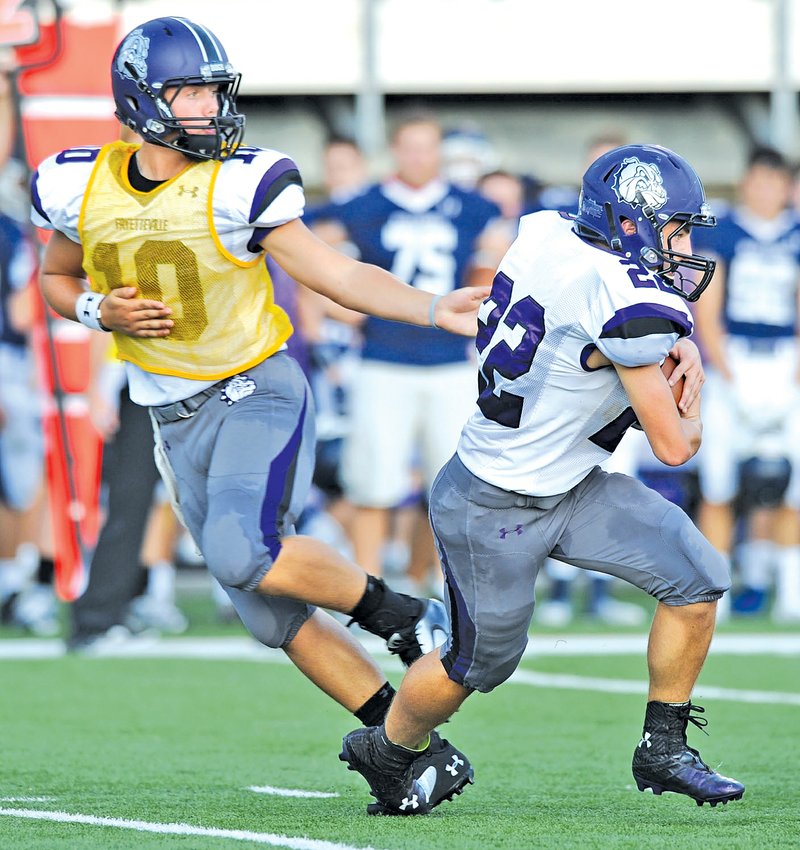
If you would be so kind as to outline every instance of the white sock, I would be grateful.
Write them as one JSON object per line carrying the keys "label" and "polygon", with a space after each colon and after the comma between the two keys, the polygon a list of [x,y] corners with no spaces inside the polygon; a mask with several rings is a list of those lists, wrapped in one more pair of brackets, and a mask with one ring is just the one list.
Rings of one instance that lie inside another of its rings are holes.
{"label": "white sock", "polygon": [[218,581],[212,577],[211,586],[211,593],[212,599],[217,607],[225,609],[232,607],[232,603],[228,595]]}
{"label": "white sock", "polygon": [[777,547],[776,601],[777,606],[788,611],[800,611],[800,546]]}
{"label": "white sock", "polygon": [[0,563],[0,603],[22,590],[31,580],[38,566],[38,560],[34,563],[26,563],[15,558],[1,558]]}
{"label": "white sock", "polygon": [[770,583],[771,567],[775,552],[775,545],[772,541],[764,540],[753,540],[742,544],[738,551],[738,561],[742,583],[749,588],[757,590],[766,591]]}
{"label": "white sock", "polygon": [[150,566],[148,570],[148,575],[146,595],[160,602],[173,603],[175,598],[176,568],[171,562],[163,561]]}

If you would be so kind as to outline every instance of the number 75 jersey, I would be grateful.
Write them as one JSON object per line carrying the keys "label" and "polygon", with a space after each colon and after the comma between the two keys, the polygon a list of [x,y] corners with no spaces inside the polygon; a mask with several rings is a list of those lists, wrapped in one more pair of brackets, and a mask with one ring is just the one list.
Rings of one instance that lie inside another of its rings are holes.
{"label": "number 75 jersey", "polygon": [[496,486],[535,497],[565,493],[610,455],[635,417],[626,393],[613,366],[591,369],[587,361],[596,349],[616,363],[629,367],[660,363],[678,339],[691,333],[694,324],[685,301],[639,264],[581,239],[573,231],[570,217],[545,210],[522,218],[519,236],[502,261],[489,296],[481,307],[477,340],[479,391],[476,409],[462,431],[457,455],[476,476]]}
{"label": "number 75 jersey", "polygon": [[201,161],[189,164],[179,174],[148,192],[134,190],[128,178],[129,163],[139,146],[115,142],[100,148],[69,149],[44,161],[34,177],[32,221],[40,227],[58,230],[83,246],[83,264],[93,290],[105,293],[123,286],[136,286],[138,297],[162,301],[172,308],[173,327],[168,337],[140,339],[114,333],[119,357],[153,373],[202,380],[219,380],[255,365],[280,348],[293,330],[285,312],[274,303],[272,285],[258,241],[271,229],[301,215],[304,201],[299,174],[293,161],[275,152],[244,147],[226,162]]}

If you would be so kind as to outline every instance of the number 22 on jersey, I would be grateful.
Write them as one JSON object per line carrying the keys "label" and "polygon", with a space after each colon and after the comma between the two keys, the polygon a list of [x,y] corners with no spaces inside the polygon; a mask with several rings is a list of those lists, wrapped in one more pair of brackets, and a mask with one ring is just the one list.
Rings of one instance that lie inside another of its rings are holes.
{"label": "number 22 on jersey", "polygon": [[484,306],[493,307],[479,327],[476,344],[479,355],[479,391],[478,406],[487,419],[509,428],[519,428],[525,398],[503,389],[498,390],[498,375],[511,383],[529,372],[538,347],[544,335],[544,308],[530,296],[523,297],[510,308],[514,282],[500,271],[494,279],[491,293]]}

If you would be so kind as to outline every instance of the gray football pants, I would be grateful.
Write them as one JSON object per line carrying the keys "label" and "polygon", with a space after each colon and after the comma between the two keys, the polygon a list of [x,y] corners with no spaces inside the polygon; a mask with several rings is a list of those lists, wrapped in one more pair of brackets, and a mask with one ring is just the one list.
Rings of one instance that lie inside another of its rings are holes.
{"label": "gray football pants", "polygon": [[159,468],[184,523],[199,548],[211,573],[222,583],[247,629],[261,642],[272,647],[286,646],[315,609],[303,602],[260,594],[255,589],[280,552],[282,537],[293,534],[295,523],[306,502],[313,470],[315,433],[313,403],[308,385],[298,364],[284,352],[278,352],[253,368],[223,381],[187,400],[151,410],[156,436],[156,455]]}
{"label": "gray football pants", "polygon": [[431,520],[444,571],[452,634],[442,650],[442,660],[451,680],[475,690],[489,691],[509,677],[523,655],[535,604],[534,584],[546,556],[625,579],[667,605],[677,606],[716,600],[731,586],[727,564],[681,509],[633,478],[619,474],[609,474],[597,468],[564,496],[539,499],[503,490],[476,478],[455,455],[439,474],[432,490],[430,506]]}

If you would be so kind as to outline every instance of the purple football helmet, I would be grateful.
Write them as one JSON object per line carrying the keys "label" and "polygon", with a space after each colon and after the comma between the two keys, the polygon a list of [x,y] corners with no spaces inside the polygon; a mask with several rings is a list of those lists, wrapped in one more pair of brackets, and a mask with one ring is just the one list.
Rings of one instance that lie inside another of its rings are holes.
{"label": "purple football helmet", "polygon": [[[147,22],[133,29],[117,47],[112,62],[112,86],[118,119],[146,141],[174,149],[196,159],[222,160],[232,155],[243,139],[245,116],[236,112],[236,99],[241,75],[235,72],[223,47],[213,33],[205,27],[180,17],[162,17]],[[175,96],[186,85],[219,84],[219,111],[216,117],[201,116],[176,119],[170,106]],[[189,133],[192,127],[207,129],[213,127],[214,133]]]}
{"label": "purple football helmet", "polygon": [[[578,235],[603,244],[613,251],[635,260],[658,275],[664,283],[688,301],[696,301],[709,283],[715,268],[715,261],[704,256],[673,251],[671,245],[677,235],[694,226],[712,227],[717,223],[706,201],[702,183],[692,166],[673,151],[657,145],[626,145],[607,152],[590,165],[584,176],[574,228]],[[623,218],[636,223],[637,233],[626,235],[621,225]],[[663,231],[667,224],[676,221],[682,223],[664,242]]]}

